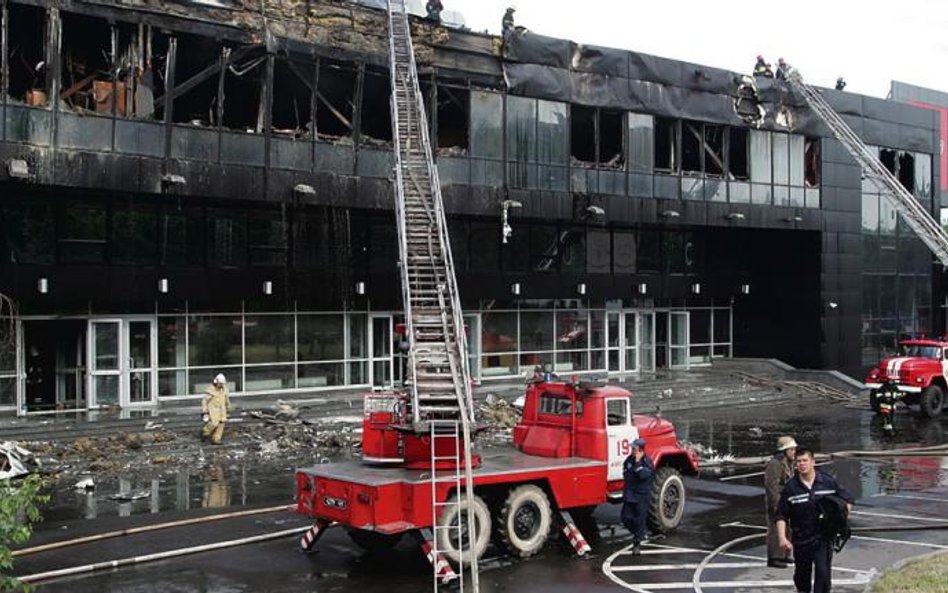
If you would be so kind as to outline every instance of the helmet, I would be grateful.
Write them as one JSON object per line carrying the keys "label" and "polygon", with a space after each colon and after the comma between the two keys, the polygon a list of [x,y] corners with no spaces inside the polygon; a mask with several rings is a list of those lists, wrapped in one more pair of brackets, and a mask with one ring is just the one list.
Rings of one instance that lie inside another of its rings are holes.
{"label": "helmet", "polygon": [[798,445],[794,438],[790,436],[780,436],[777,441],[777,451],[784,451],[790,448],[794,448],[798,447]]}
{"label": "helmet", "polygon": [[633,441],[631,445],[634,447],[637,447],[643,450],[646,444],[646,440],[642,438],[638,438],[634,440]]}
{"label": "helmet", "polygon": [[778,64],[785,64],[785,62],[783,58],[781,57],[782,58],[778,58]]}
{"label": "helmet", "polygon": [[220,373],[215,376],[214,381],[213,379],[214,384],[221,385],[222,385],[226,384],[226,380],[225,376],[221,373]]}
{"label": "helmet", "polygon": [[764,59],[762,55],[760,54],[759,53],[756,57],[757,60],[762,60]]}

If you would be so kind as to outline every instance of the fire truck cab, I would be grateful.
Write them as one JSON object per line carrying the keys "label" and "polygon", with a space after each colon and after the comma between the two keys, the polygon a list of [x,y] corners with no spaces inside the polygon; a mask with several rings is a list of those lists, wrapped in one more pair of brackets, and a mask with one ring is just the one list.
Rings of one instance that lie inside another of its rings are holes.
{"label": "fire truck cab", "polygon": [[878,413],[881,394],[888,392],[895,394],[907,405],[918,405],[923,413],[930,418],[938,416],[945,406],[948,392],[948,340],[917,339],[900,341],[900,355],[886,358],[869,372],[864,383],[869,390],[870,406]]}

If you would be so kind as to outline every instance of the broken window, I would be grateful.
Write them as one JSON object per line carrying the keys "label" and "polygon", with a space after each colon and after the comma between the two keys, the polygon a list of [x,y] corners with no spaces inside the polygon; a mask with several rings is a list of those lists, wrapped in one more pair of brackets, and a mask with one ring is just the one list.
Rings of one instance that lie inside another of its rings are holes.
{"label": "broken window", "polygon": [[571,135],[571,157],[580,163],[591,164],[596,163],[596,109],[572,104],[570,125]]}
{"label": "broken window", "polygon": [[739,180],[748,180],[748,131],[744,128],[735,128],[728,129],[728,170],[730,179]]}
{"label": "broken window", "polygon": [[932,192],[932,159],[931,155],[917,152],[915,160],[915,182],[914,186],[916,195],[923,198],[931,198]]}
{"label": "broken window", "polygon": [[724,150],[726,130],[724,126],[709,124],[704,124],[703,144],[704,154],[704,172],[707,176],[718,177],[722,177],[725,171],[724,156]]}
{"label": "broken window", "polygon": [[698,122],[682,121],[681,154],[681,168],[684,173],[693,173],[700,174],[702,170],[702,124]]}
{"label": "broken window", "polygon": [[[63,108],[83,112],[95,112],[111,114],[113,100],[112,85],[112,28],[104,19],[63,12],[62,17],[61,86],[60,100]],[[124,106],[124,88],[118,102]]]}
{"label": "broken window", "polygon": [[218,122],[217,117],[217,106],[221,56],[219,45],[212,39],[195,35],[181,33],[177,35],[173,113],[173,122],[186,123],[199,126],[216,126]]}
{"label": "broken window", "polygon": [[655,170],[659,172],[670,173],[678,172],[678,121],[670,118],[657,117],[655,120]]}
{"label": "broken window", "polygon": [[623,140],[623,121],[624,111],[604,110],[577,105],[573,105],[571,109],[571,156],[582,163],[597,164],[612,168],[621,168],[624,163]]}
{"label": "broken window", "polygon": [[809,138],[805,140],[804,159],[804,179],[806,187],[819,187],[821,179],[821,156],[820,143],[819,139]]}
{"label": "broken window", "polygon": [[360,129],[362,140],[369,143],[392,143],[392,126],[390,104],[391,88],[389,75],[387,70],[366,66],[363,81]]}
{"label": "broken window", "polygon": [[898,158],[898,170],[897,179],[909,193],[914,193],[915,189],[915,155],[910,152],[904,152],[900,151]]}
{"label": "broken window", "polygon": [[14,101],[22,102],[32,106],[44,106],[48,104],[47,96],[48,92],[45,52],[46,29],[47,25],[46,14],[43,8],[8,2],[5,6],[8,16],[4,33],[7,37],[7,45],[9,68],[8,97]]}
{"label": "broken window", "polygon": [[437,88],[437,145],[440,154],[455,155],[466,155],[468,150],[469,118],[470,94],[469,89],[440,85]]}
{"label": "broken window", "polygon": [[273,87],[272,122],[273,133],[283,136],[300,138],[311,137],[313,128],[312,106],[312,89],[315,83],[315,64],[299,62],[284,58],[280,58],[275,61]]}
{"label": "broken window", "polygon": [[352,68],[334,60],[322,59],[319,64],[317,95],[317,108],[316,115],[318,136],[322,139],[335,139],[351,136],[356,75]]}
{"label": "broken window", "polygon": [[245,48],[225,48],[224,53],[227,62],[224,81],[223,93],[220,98],[222,102],[222,126],[232,130],[261,133],[264,126],[264,90],[267,56],[260,51],[249,51]]}

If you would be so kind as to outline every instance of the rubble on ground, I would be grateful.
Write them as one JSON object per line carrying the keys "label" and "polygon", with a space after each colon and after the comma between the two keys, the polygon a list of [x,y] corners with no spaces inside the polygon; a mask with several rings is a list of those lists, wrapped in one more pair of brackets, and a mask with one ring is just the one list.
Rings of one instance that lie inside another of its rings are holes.
{"label": "rubble on ground", "polygon": [[0,479],[8,479],[20,477],[27,475],[33,472],[38,468],[39,464],[31,451],[12,442],[0,443]]}

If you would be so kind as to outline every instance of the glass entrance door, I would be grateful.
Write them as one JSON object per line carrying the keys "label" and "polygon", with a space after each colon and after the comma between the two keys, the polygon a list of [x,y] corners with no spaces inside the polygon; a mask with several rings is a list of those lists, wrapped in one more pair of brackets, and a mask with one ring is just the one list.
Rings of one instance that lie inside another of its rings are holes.
{"label": "glass entrance door", "polygon": [[370,361],[371,377],[372,387],[391,388],[393,384],[393,332],[391,315],[371,315],[370,351],[371,357]]}
{"label": "glass entrance door", "polygon": [[122,320],[102,320],[90,320],[88,336],[89,376],[89,407],[95,407],[119,404],[121,384],[121,338]]}
{"label": "glass entrance door", "polygon": [[638,337],[639,359],[639,367],[642,372],[655,372],[655,313],[652,312],[638,313]]}
{"label": "glass entrance door", "polygon": [[136,406],[155,404],[156,396],[156,371],[155,367],[157,344],[154,319],[97,319],[89,321],[88,344],[89,392],[89,407],[97,407],[105,405]]}
{"label": "glass entrance door", "polygon": [[618,311],[606,311],[606,363],[608,372],[622,372],[622,366],[621,346],[622,342],[621,330],[622,326],[621,319],[622,313]]}
{"label": "glass entrance door", "polygon": [[155,403],[156,386],[155,373],[155,355],[157,347],[157,337],[154,328],[154,319],[134,319],[126,321],[124,339],[127,346],[125,360],[128,369],[123,369],[123,374],[127,374],[128,384],[128,389],[123,391],[128,394],[127,401],[122,402],[122,405],[149,405]]}
{"label": "glass entrance door", "polygon": [[680,369],[685,369],[689,368],[689,361],[688,352],[690,343],[689,332],[689,320],[690,314],[686,311],[670,311],[668,317],[669,368]]}
{"label": "glass entrance door", "polygon": [[639,316],[636,312],[628,311],[623,314],[624,318],[623,346],[625,354],[623,371],[628,372],[634,372],[639,370],[639,356],[637,340],[638,335],[637,326]]}

